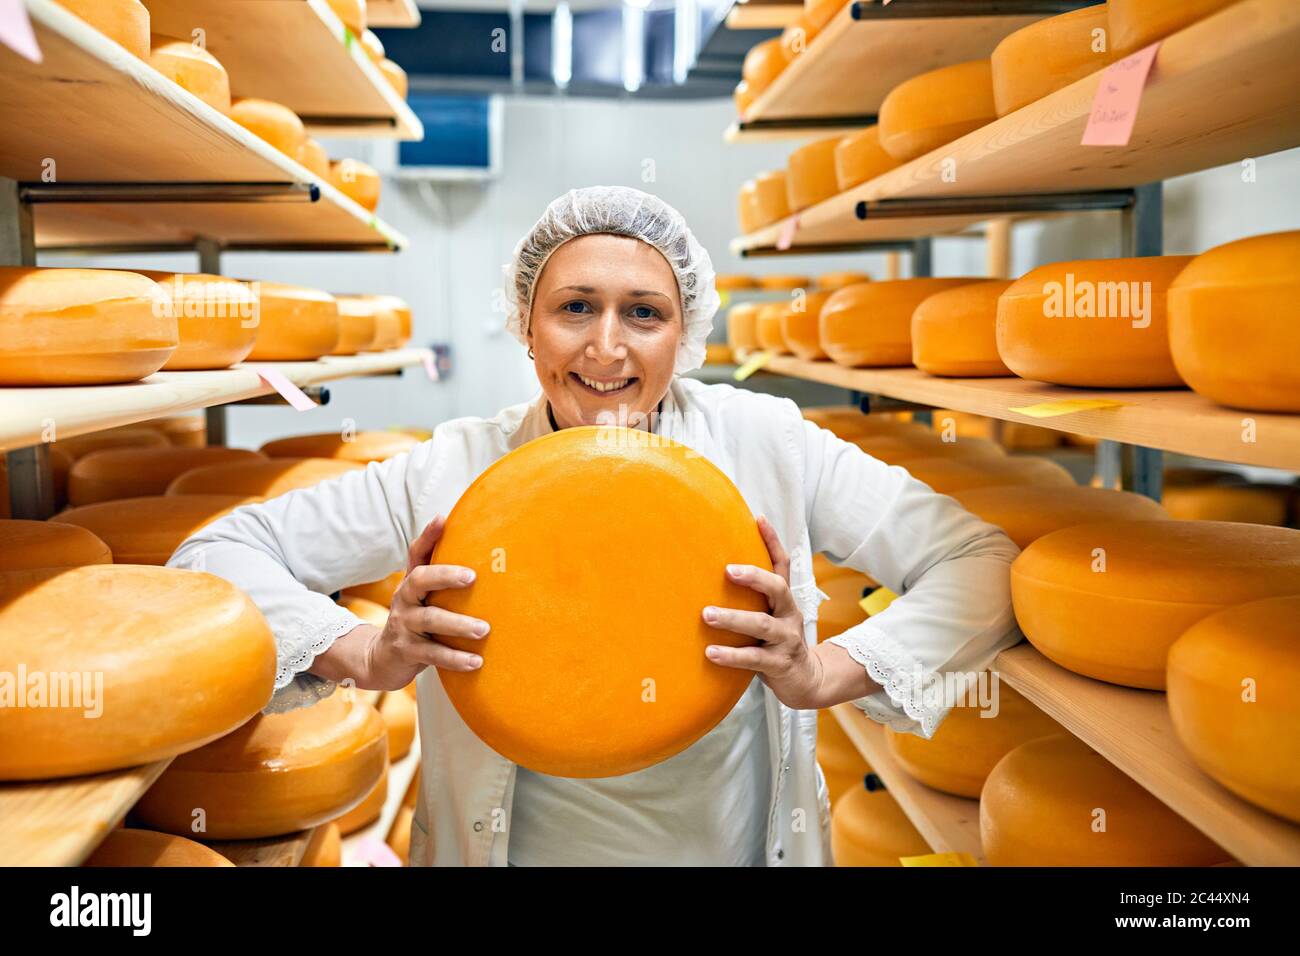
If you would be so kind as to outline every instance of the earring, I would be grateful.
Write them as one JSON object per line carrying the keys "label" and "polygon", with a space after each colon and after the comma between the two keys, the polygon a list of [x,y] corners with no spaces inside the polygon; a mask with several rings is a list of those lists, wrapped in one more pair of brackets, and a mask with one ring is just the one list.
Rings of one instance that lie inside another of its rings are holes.
{"label": "earring", "polygon": [[535,359],[534,349],[530,346],[527,354],[530,359]]}

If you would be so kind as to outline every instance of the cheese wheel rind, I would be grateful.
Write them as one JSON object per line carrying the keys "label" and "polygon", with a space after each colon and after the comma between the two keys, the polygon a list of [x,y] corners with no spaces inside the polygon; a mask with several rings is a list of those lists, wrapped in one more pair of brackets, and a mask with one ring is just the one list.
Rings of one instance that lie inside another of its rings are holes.
{"label": "cheese wheel rind", "polygon": [[270,441],[261,446],[258,452],[271,458],[329,458],[366,463],[384,461],[410,451],[422,443],[411,435],[393,431],[360,431],[345,435],[335,432],[293,436]]}
{"label": "cheese wheel rind", "polygon": [[911,335],[913,311],[927,298],[935,293],[979,280],[964,278],[915,278],[865,283],[847,286],[833,293],[820,311],[820,338],[822,347],[833,362],[850,367],[875,366],[911,366],[913,349]]}
{"label": "cheese wheel rind", "polygon": [[205,49],[194,43],[172,37],[155,34],[151,39],[151,48],[148,61],[153,68],[218,111],[228,114],[232,103],[228,73],[222,64]]}
{"label": "cheese wheel rind", "polygon": [[253,349],[247,357],[249,361],[312,361],[333,352],[340,340],[339,307],[334,297],[323,291],[287,284],[262,281],[249,282],[258,302],[257,335]]}
{"label": "cheese wheel rind", "polygon": [[868,181],[887,172],[899,165],[899,161],[881,146],[879,125],[874,124],[842,138],[836,148],[834,159],[838,191],[842,192]]}
{"label": "cheese wheel rind", "polygon": [[229,111],[230,118],[256,136],[291,158],[295,159],[306,136],[305,128],[300,118],[288,107],[270,100],[242,97],[232,101]]}
{"label": "cheese wheel rind", "polygon": [[1160,520],[1169,517],[1162,505],[1145,496],[1125,491],[1088,487],[1041,487],[1020,485],[1001,487],[979,487],[953,492],[952,497],[965,508],[984,520],[1000,528],[1023,550],[1039,538],[1054,531],[1081,524],[1110,520]]}
{"label": "cheese wheel rind", "polygon": [[16,519],[0,519],[0,572],[45,568],[75,567],[93,564],[110,564],[114,560],[108,544],[89,530],[47,521]]}
{"label": "cheese wheel rind", "polygon": [[138,0],[57,0],[58,4],[71,12],[142,60],[148,62],[150,51],[150,15],[148,9]]}
{"label": "cheese wheel rind", "polygon": [[163,494],[174,479],[188,471],[213,464],[264,460],[264,456],[249,450],[212,446],[193,448],[164,445],[159,447],[111,448],[94,452],[78,459],[69,471],[68,500],[74,507],[98,502]]}
{"label": "cheese wheel rind", "polygon": [[878,113],[881,146],[898,161],[904,162],[931,152],[996,119],[991,70],[989,60],[976,60],[951,65],[914,76],[893,88],[881,103]]}
{"label": "cheese wheel rind", "polygon": [[1004,116],[1107,66],[1115,58],[1107,38],[1108,17],[1107,4],[1101,3],[1035,21],[1005,36],[993,50],[990,60],[994,99],[997,115]]}
{"label": "cheese wheel rind", "polygon": [[793,151],[788,158],[786,174],[788,206],[792,212],[797,212],[816,204],[835,195],[839,191],[835,162],[836,150],[843,137],[836,136],[812,142]]}
{"label": "cheese wheel rind", "polygon": [[228,495],[178,496],[157,495],[108,501],[68,509],[50,518],[51,525],[80,529],[95,534],[111,547],[114,563],[163,566],[183,542],[204,527],[244,504],[256,503],[260,498]]}
{"label": "cheese wheel rind", "polygon": [[999,297],[1013,284],[1007,279],[970,283],[935,293],[922,301],[913,311],[911,330],[913,364],[926,373],[937,376],[962,377],[998,377],[1012,374],[997,352],[997,309]]}
{"label": "cheese wheel rind", "polygon": [[178,836],[154,831],[122,827],[111,831],[93,852],[83,865],[87,867],[208,867],[228,868],[236,866],[230,860],[201,843]]}
{"label": "cheese wheel rind", "polygon": [[245,283],[215,275],[173,273],[143,269],[140,274],[154,280],[166,297],[169,310],[177,322],[179,343],[162,369],[168,371],[224,369],[244,360],[253,349],[257,334],[258,302],[252,291]]}
{"label": "cheese wheel rind", "polygon": [[177,476],[166,488],[166,495],[221,494],[273,497],[340,477],[352,471],[362,470],[365,466],[360,463],[337,459],[282,458],[266,460],[228,462],[195,468]]}
{"label": "cheese wheel rind", "polygon": [[901,866],[900,857],[927,855],[933,851],[922,835],[916,829],[892,795],[885,790],[870,791],[861,785],[844,794],[833,806],[831,816],[831,848],[836,867],[886,867]]}

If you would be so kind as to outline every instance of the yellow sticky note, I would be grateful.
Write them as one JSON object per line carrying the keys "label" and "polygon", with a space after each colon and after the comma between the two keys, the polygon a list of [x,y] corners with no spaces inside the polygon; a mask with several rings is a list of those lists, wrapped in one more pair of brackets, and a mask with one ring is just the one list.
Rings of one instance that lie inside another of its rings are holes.
{"label": "yellow sticky note", "polygon": [[746,360],[733,374],[733,379],[737,381],[744,381],[756,371],[766,365],[771,357],[771,353],[764,351],[759,351],[749,356]]}
{"label": "yellow sticky note", "polygon": [[918,856],[900,857],[900,864],[905,867],[977,867],[978,863],[972,855],[958,852],[945,852]]}
{"label": "yellow sticky note", "polygon": [[721,290],[719,294],[721,308],[726,308],[729,306],[731,297],[730,290]]}
{"label": "yellow sticky note", "polygon": [[1045,402],[1027,406],[1011,408],[1008,410],[1032,417],[1039,418],[1055,417],[1082,411],[1115,407],[1120,407],[1128,403],[1103,398],[1090,398],[1086,399],[1065,399]]}
{"label": "yellow sticky note", "polygon": [[860,607],[869,615],[873,616],[885,610],[899,596],[885,587],[879,587],[863,598],[859,602]]}

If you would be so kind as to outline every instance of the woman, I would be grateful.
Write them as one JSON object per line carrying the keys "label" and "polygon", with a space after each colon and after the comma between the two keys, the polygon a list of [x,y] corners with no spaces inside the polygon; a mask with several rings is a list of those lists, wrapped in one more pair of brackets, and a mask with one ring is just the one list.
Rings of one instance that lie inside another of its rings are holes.
{"label": "woman", "polygon": [[[418,677],[423,780],[411,845],[411,864],[820,864],[829,862],[827,796],[815,759],[816,709],[852,700],[872,718],[902,731],[931,736],[949,704],[921,692],[944,673],[978,673],[1012,640],[1008,568],[1018,549],[1000,532],[915,480],[804,420],[790,401],[677,376],[700,365],[718,301],[710,259],[673,208],[635,189],[598,187],[573,191],[556,200],[516,249],[508,280],[509,328],[529,348],[542,393],[489,419],[463,418],[440,424],[432,438],[407,455],[235,512],[184,543],[169,564],[207,570],[235,582],[260,606],[276,634],[279,665],[272,711],[309,703],[348,679],[363,688],[394,690]],[[440,643],[440,636],[483,637],[492,624],[422,604],[427,594],[470,584],[469,569],[429,562],[447,513],[475,477],[509,450],[556,429],[612,420],[650,429],[692,447],[728,473],[755,512],[775,570],[732,565],[731,578],[766,595],[769,614],[702,607],[707,624],[760,638],[760,647],[708,647],[710,661],[757,674],[730,715],[695,744],[660,764],[617,778],[582,780],[551,777],[515,766],[482,743],[461,720],[442,688],[436,669],[474,670],[484,658]],[[817,591],[810,560],[819,551],[905,595],[884,612],[819,646],[816,642]],[[344,587],[380,578],[403,566],[408,569],[383,630],[363,623],[326,596]]]}

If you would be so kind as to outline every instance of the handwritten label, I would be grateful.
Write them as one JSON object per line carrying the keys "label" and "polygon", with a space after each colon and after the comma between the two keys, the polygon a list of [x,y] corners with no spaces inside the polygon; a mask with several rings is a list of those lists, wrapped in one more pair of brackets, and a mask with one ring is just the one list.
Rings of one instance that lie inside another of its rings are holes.
{"label": "handwritten label", "polygon": [[369,837],[357,842],[350,855],[352,860],[362,865],[378,867],[399,867],[403,865],[400,858],[396,854],[387,844],[373,837]]}
{"label": "handwritten label", "polygon": [[733,374],[733,380],[738,381],[744,381],[756,371],[766,365],[771,357],[771,353],[763,350],[750,355],[746,360]]}
{"label": "handwritten label", "polygon": [[0,0],[0,42],[30,61],[38,63],[43,62],[43,56],[36,38],[26,9],[22,0]]}
{"label": "handwritten label", "polygon": [[792,246],[799,223],[798,216],[792,216],[782,222],[776,241],[776,249],[780,251],[788,250]]}
{"label": "handwritten label", "polygon": [[863,598],[859,602],[860,607],[871,617],[887,609],[899,595],[884,587],[879,587]]}
{"label": "handwritten label", "polygon": [[1080,145],[1089,146],[1126,146],[1130,141],[1146,80],[1160,46],[1157,42],[1112,64],[1102,74]]}
{"label": "handwritten label", "polygon": [[440,381],[440,374],[437,366],[436,359],[432,352],[427,351],[422,354],[422,363],[429,380],[436,382]]}
{"label": "handwritten label", "polygon": [[1109,399],[1091,398],[1089,399],[1065,399],[1045,402],[1027,406],[1010,408],[1009,410],[1031,417],[1038,418],[1055,417],[1082,411],[1125,406],[1126,403]]}
{"label": "handwritten label", "polygon": [[972,855],[959,852],[945,852],[939,853],[898,858],[903,867],[978,867],[978,863]]}
{"label": "handwritten label", "polygon": [[307,411],[318,407],[317,403],[310,398],[295,384],[286,377],[279,369],[274,368],[258,369],[259,378],[278,393],[295,409],[299,411]]}

